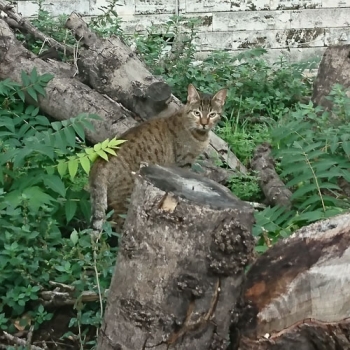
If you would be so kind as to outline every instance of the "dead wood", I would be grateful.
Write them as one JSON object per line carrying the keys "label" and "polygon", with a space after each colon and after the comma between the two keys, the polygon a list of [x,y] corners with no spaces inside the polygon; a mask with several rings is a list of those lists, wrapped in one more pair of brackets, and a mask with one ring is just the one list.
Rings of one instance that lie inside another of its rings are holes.
{"label": "dead wood", "polygon": [[[13,33],[5,21],[0,19],[0,79],[4,79],[8,78],[17,82],[21,82],[21,70],[30,73],[34,67],[37,69],[38,74],[50,73],[55,76],[48,84],[46,89],[47,97],[39,97],[38,105],[42,111],[57,120],[63,120],[74,117],[83,112],[99,115],[102,119],[101,121],[93,121],[96,130],[93,132],[86,130],[87,139],[93,143],[99,142],[105,139],[119,135],[130,127],[136,124],[130,112],[114,101],[107,97],[100,94],[72,77],[72,67],[61,62],[57,62],[53,65],[40,59],[22,46],[15,38]],[[28,100],[32,101],[28,96]]]}
{"label": "dead wood", "polygon": [[[302,228],[287,239],[280,241],[259,258],[253,265],[247,275],[247,282],[241,307],[242,313],[239,321],[232,325],[232,350],[238,343],[241,350],[254,349],[293,350],[297,349],[310,350],[343,350],[350,348],[350,320],[349,316],[350,302],[350,214],[343,214]],[[236,331],[238,327],[240,331],[240,340]]]}
{"label": "dead wood", "polygon": [[[2,331],[3,335],[3,338],[8,342],[6,345],[4,344],[0,344],[0,348],[7,349],[10,344],[13,345],[17,345],[25,348],[31,350],[44,350],[44,348],[33,345],[32,345],[25,340],[18,337],[12,335],[4,331]],[[3,347],[2,347],[3,345],[5,346]]]}
{"label": "dead wood", "polygon": [[336,46],[331,46],[326,49],[321,62],[319,66],[317,76],[314,85],[312,100],[316,104],[324,106],[328,109],[332,109],[332,102],[326,98],[330,92],[334,84],[340,84],[348,88],[350,87],[350,45],[340,45]]}
{"label": "dead wood", "polygon": [[[106,94],[116,101],[120,102],[127,108],[144,120],[157,116],[169,116],[182,106],[181,101],[171,94],[171,89],[166,83],[153,76],[140,59],[120,38],[116,37],[105,39],[99,37],[89,29],[83,18],[73,12],[66,22],[66,27],[72,31],[83,46],[80,50],[78,63],[79,73],[85,83],[102,93]],[[211,131],[211,142],[207,154],[227,163],[230,168],[244,173],[247,169],[229,149],[227,144]]]}
{"label": "dead wood", "polygon": [[127,217],[115,271],[110,288],[106,311],[98,342],[98,349],[145,349],[154,347],[160,350],[169,348],[178,349],[226,349],[228,342],[227,336],[233,307],[242,289],[242,283],[244,276],[244,268],[252,258],[254,242],[251,232],[253,221],[253,209],[232,195],[228,189],[210,180],[182,169],[156,166],[142,167],[136,178],[136,183]]}
{"label": "dead wood", "polygon": [[275,166],[274,161],[271,155],[271,145],[267,143],[263,143],[257,147],[254,153],[253,159],[251,161],[251,166],[252,170],[258,172],[258,179],[259,185],[263,192],[269,204],[274,206],[276,205],[283,206],[287,208],[291,208],[291,200],[292,192],[287,188],[278,175],[275,170]]}

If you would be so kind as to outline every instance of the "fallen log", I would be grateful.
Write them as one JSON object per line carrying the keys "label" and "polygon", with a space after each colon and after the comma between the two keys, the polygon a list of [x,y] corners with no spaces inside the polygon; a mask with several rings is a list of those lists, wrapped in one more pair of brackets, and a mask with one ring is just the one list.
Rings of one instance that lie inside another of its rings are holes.
{"label": "fallen log", "polygon": [[127,350],[154,348],[165,349],[171,348],[200,350],[211,349],[226,349],[228,342],[228,331],[233,307],[242,290],[245,266],[249,263],[253,255],[254,239],[251,233],[253,221],[253,209],[232,195],[228,189],[210,180],[182,169],[156,166],[141,167],[137,176],[116,265],[116,269],[111,283],[104,320],[100,333],[97,349],[102,350],[122,349]]}
{"label": "fallen log", "polygon": [[247,275],[247,281],[243,300],[240,305],[241,315],[231,327],[231,335],[232,349],[251,350],[259,349],[264,350],[293,350],[297,349],[310,350],[344,350],[350,348],[350,319],[349,315],[350,305],[350,214],[347,213],[303,227],[287,239],[280,241],[259,258],[253,265]]}
{"label": "fallen log", "polygon": [[[52,73],[54,77],[48,84],[46,90],[47,97],[40,96],[38,100],[38,105],[43,112],[57,120],[64,120],[78,115],[84,112],[98,115],[103,119],[100,121],[92,121],[95,127],[95,131],[86,130],[87,139],[93,143],[99,142],[122,133],[132,126],[136,124],[131,113],[122,106],[109,98],[100,94],[72,77],[72,67],[62,62],[57,62],[53,65],[40,59],[35,55],[23,47],[15,37],[8,25],[4,20],[0,19],[0,79],[4,79],[8,78],[16,82],[21,83],[21,69],[30,74],[33,68],[37,69],[38,74]],[[28,95],[28,101],[34,102]]]}
{"label": "fallen log", "polygon": [[[66,27],[70,29],[82,45],[79,54],[78,66],[80,75],[84,82],[101,93],[106,94],[116,101],[120,102],[127,108],[145,120],[155,116],[169,116],[182,106],[181,101],[171,94],[171,89],[166,83],[154,77],[138,57],[120,38],[116,37],[105,39],[99,37],[89,29],[82,17],[73,12],[66,22]],[[227,144],[211,131],[211,142],[207,153],[211,158],[215,157],[223,161],[232,169],[246,173],[246,168],[230,150]]]}
{"label": "fallen log", "polygon": [[263,192],[269,204],[273,206],[277,205],[282,206],[289,208],[291,207],[291,200],[292,192],[287,188],[278,175],[275,170],[274,160],[271,155],[272,146],[266,142],[256,147],[252,160],[250,164],[252,169],[258,173],[258,181],[259,185]]}

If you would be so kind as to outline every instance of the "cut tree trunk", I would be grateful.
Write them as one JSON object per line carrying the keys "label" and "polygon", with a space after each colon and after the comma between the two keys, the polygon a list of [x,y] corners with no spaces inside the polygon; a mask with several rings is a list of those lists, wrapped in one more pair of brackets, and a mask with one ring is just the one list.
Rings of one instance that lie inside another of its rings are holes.
{"label": "cut tree trunk", "polygon": [[[0,79],[4,79],[8,78],[21,84],[21,69],[30,74],[33,68],[37,69],[38,74],[50,73],[55,76],[48,84],[46,90],[47,97],[39,97],[38,105],[42,111],[57,120],[64,120],[78,115],[82,113],[95,114],[99,115],[103,119],[100,121],[93,121],[95,128],[94,132],[86,130],[87,139],[93,143],[102,141],[120,134],[132,126],[136,124],[130,112],[114,101],[107,97],[93,90],[86,85],[73,78],[72,67],[61,62],[57,62],[53,65],[40,59],[22,46],[20,42],[16,39],[12,31],[4,20],[0,19]],[[32,102],[28,95],[28,100]]]}
{"label": "cut tree trunk", "polygon": [[291,208],[291,199],[292,193],[285,185],[281,180],[275,170],[275,166],[274,161],[271,155],[271,151],[272,147],[269,143],[265,142],[257,147],[254,153],[254,157],[251,161],[251,168],[258,173],[258,181],[259,185],[263,192],[269,204],[274,206],[276,205],[283,206],[287,208]]}
{"label": "cut tree trunk", "polygon": [[156,166],[143,166],[136,177],[136,181],[127,218],[113,278],[111,283],[105,315],[98,342],[98,350],[120,349],[127,350],[155,348],[160,350],[169,348],[198,350],[213,349],[226,349],[228,344],[228,333],[233,307],[243,289],[244,269],[251,260],[254,247],[254,239],[251,233],[253,221],[253,209],[232,195],[228,189],[210,180],[182,169]]}
{"label": "cut tree trunk", "polygon": [[337,46],[331,46],[326,49],[319,67],[317,76],[314,85],[312,100],[315,104],[321,105],[329,109],[332,107],[332,102],[325,98],[330,92],[333,85],[337,83],[342,85],[347,88],[350,87],[350,45],[341,45]]}
{"label": "cut tree trunk", "polygon": [[[270,350],[341,350],[350,349],[350,214],[344,214],[306,226],[296,232],[289,238],[279,242],[271,248],[256,261],[248,272],[244,300],[241,304],[242,313],[240,319],[232,327],[232,349],[236,349],[237,344],[240,350]],[[237,333],[236,329],[240,329],[240,338]]]}
{"label": "cut tree trunk", "polygon": [[[83,45],[79,52],[79,59],[77,63],[79,68],[79,73],[85,83],[102,93],[121,103],[127,108],[144,120],[157,116],[169,116],[182,106],[181,101],[171,94],[171,89],[166,83],[154,77],[144,64],[130,48],[117,37],[106,39],[99,37],[89,29],[82,17],[73,12],[66,22],[66,27],[73,31],[77,39]],[[207,153],[212,158],[217,158],[226,163],[232,169],[245,173],[247,172],[246,168],[230,150],[227,144],[211,131],[210,134],[211,141]]]}

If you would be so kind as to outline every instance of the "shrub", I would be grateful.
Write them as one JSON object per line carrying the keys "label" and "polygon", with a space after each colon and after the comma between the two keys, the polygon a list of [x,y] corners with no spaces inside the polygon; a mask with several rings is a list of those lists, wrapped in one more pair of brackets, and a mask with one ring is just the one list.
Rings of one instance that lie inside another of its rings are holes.
{"label": "shrub", "polygon": [[[36,327],[53,316],[46,310],[38,299],[40,291],[50,288],[50,281],[59,282],[73,286],[77,297],[84,290],[96,291],[99,296],[108,287],[115,262],[115,252],[107,246],[105,235],[97,242],[91,241],[89,230],[85,229],[90,217],[89,195],[85,188],[87,175],[92,161],[98,156],[106,158],[108,153],[113,154],[121,141],[109,140],[88,149],[83,142],[85,137],[84,128],[92,129],[91,118],[98,118],[92,115],[81,115],[62,122],[50,122],[36,107],[25,103],[25,94],[30,95],[36,102],[39,95],[45,96],[45,86],[53,76],[47,74],[38,75],[35,69],[29,74],[22,72],[22,84],[7,80],[0,81],[0,224],[2,231],[0,238],[0,327],[5,330],[12,330],[17,321],[27,327],[32,324]],[[102,312],[99,305],[85,306],[84,312],[93,312],[95,316],[93,326],[98,326]],[[111,235],[111,230],[106,223],[107,234]]]}

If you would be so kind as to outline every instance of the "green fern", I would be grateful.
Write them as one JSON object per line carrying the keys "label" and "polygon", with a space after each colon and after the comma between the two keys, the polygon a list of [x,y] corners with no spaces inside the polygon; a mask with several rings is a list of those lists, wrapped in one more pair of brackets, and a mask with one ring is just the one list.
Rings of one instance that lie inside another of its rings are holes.
{"label": "green fern", "polygon": [[279,238],[288,235],[296,229],[310,223],[336,215],[350,208],[349,200],[341,192],[338,183],[340,176],[350,182],[350,164],[349,160],[350,152],[350,114],[349,110],[350,102],[345,90],[336,85],[330,95],[334,105],[333,110],[329,112],[323,110],[321,106],[315,107],[311,104],[306,105],[300,104],[298,108],[275,126],[271,131],[271,137],[275,146],[274,153],[275,158],[279,160],[281,171],[280,176],[286,181],[286,186],[292,190],[292,209],[288,210],[278,207],[268,208],[255,214],[256,222],[253,233],[260,238],[258,245],[260,252],[266,248],[264,241],[266,237],[273,242]]}

